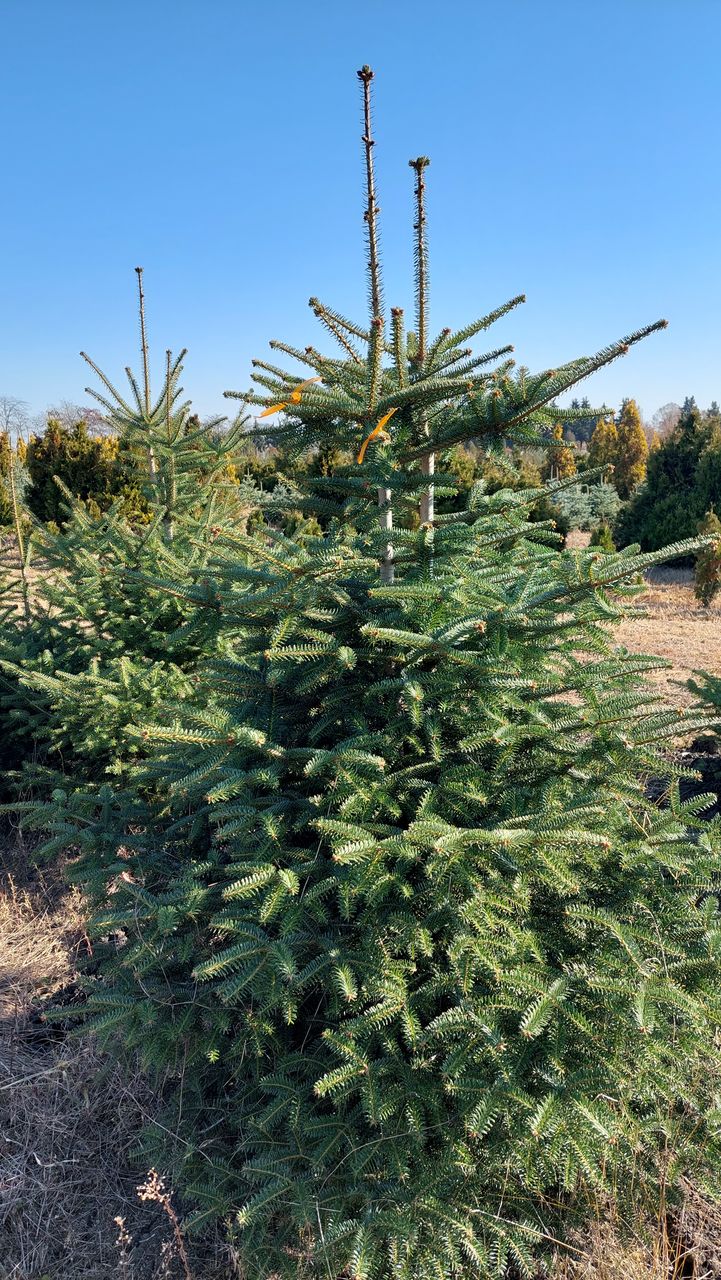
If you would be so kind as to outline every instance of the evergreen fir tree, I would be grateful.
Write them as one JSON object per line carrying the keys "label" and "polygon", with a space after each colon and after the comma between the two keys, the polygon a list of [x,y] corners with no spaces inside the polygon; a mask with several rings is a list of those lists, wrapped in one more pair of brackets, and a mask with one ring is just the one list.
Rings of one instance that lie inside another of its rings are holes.
{"label": "evergreen fir tree", "polygon": [[589,443],[597,422],[597,418],[592,409],[589,399],[585,396],[580,401],[577,397],[571,400],[571,409],[585,411],[585,416],[580,415],[567,427],[566,438],[571,439],[579,443]]}
{"label": "evergreen fir tree", "polygon": [[591,531],[603,524],[611,522],[616,518],[621,505],[621,501],[614,486],[610,484],[589,483],[557,486],[549,485],[549,491],[553,502],[564,518],[569,528]]}
{"label": "evergreen fir tree", "polygon": [[645,478],[649,449],[636,402],[631,399],[625,399],[622,405],[617,425],[617,451],[614,478],[621,499],[627,499]]}
{"label": "evergreen fir tree", "polygon": [[696,598],[708,607],[721,589],[721,522],[713,510],[710,510],[699,525],[699,533],[711,539],[699,551],[696,558],[694,589]]}
{"label": "evergreen fir tree", "polygon": [[470,438],[493,450],[548,430],[559,413],[549,402],[658,325],[540,376],[470,354],[465,344],[511,304],[468,326],[429,338],[423,164],[416,160],[416,318],[412,336],[396,308],[387,327],[382,298],[370,114],[370,69],[362,68],[370,318],[359,325],[314,299],[312,308],[343,354],[272,344],[311,370],[311,381],[259,360],[251,399],[268,417],[288,407],[271,436],[299,452],[321,440],[358,460],[314,480],[313,504],[324,493],[324,535],[296,540],[269,526],[254,534],[226,528],[217,537],[212,600],[180,581],[172,591],[215,622],[225,657],[204,674],[214,703],[142,731],[158,751],[144,769],[142,790],[86,789],[34,816],[81,850],[78,872],[95,894],[96,959],[104,978],[89,989],[90,1026],[139,1050],[163,1080],[168,1112],[150,1136],[205,1217],[232,1213],[245,1274],[409,1280],[533,1273],[535,1257],[590,1196],[615,1191],[628,1209],[657,1183],[656,1160],[663,1150],[669,1182],[683,1171],[712,1176],[718,1157],[714,1036],[719,1020],[719,916],[711,886],[718,870],[718,837],[671,783],[664,808],[647,799],[645,777],[669,774],[657,748],[677,727],[638,679],[656,662],[614,650],[611,625],[654,556],[559,551],[550,530],[527,519],[539,491],[472,491],[466,511],[438,514],[433,498],[454,488],[443,455]]}
{"label": "evergreen fir tree", "polygon": [[616,548],[613,539],[611,527],[608,522],[604,520],[593,530],[589,545],[592,547],[597,547],[606,552],[615,552]]}
{"label": "evergreen fir tree", "polygon": [[[142,278],[139,270],[143,370],[142,384],[127,370],[132,399],[126,400],[86,356],[104,386],[102,394],[87,388],[104,405],[112,431],[110,457],[122,451],[130,462],[124,472],[136,499],[130,506],[122,488],[108,512],[92,509],[56,478],[54,487],[61,505],[62,528],[53,529],[36,520],[20,549],[20,571],[9,569],[6,599],[15,603],[0,629],[0,721],[4,746],[18,767],[25,756],[26,768],[16,779],[24,788],[32,781],[43,793],[56,784],[73,790],[90,780],[121,776],[138,752],[138,740],[126,738],[127,724],[151,717],[162,702],[191,699],[195,691],[191,673],[214,632],[169,584],[190,586],[206,565],[220,530],[243,525],[248,514],[250,490],[228,480],[227,471],[243,433],[243,423],[224,435],[218,434],[219,421],[201,425],[181,398],[182,357],[172,361],[169,351],[160,396],[151,398]],[[192,589],[200,598],[215,599],[210,578],[201,578]],[[42,565],[29,592],[25,571],[33,559]],[[74,433],[82,445],[88,433]]]}

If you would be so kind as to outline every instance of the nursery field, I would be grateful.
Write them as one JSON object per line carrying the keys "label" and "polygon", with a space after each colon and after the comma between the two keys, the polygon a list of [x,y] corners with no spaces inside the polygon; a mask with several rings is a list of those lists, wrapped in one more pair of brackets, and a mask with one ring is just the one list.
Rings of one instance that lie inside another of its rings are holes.
{"label": "nursery field", "polygon": [[[707,607],[700,605],[694,595],[692,570],[688,569],[660,568],[651,573],[645,592],[637,598],[636,615],[623,621],[617,632],[618,642],[634,652],[657,655],[672,665],[652,674],[651,678],[671,706],[681,707],[689,705],[694,697],[685,685],[695,671],[702,670],[716,674],[721,673],[721,599],[717,600]],[[574,529],[568,536],[567,544],[571,549],[587,546],[589,535]]]}
{"label": "nursery field", "polygon": [[659,575],[661,579],[652,581],[638,603],[638,616],[625,620],[618,629],[618,641],[633,651],[656,654],[673,664],[668,668],[654,673],[652,678],[672,706],[686,706],[694,697],[686,687],[686,681],[699,669],[721,673],[721,604],[715,603],[707,608],[700,606],[694,596],[690,576],[679,571],[668,570]]}

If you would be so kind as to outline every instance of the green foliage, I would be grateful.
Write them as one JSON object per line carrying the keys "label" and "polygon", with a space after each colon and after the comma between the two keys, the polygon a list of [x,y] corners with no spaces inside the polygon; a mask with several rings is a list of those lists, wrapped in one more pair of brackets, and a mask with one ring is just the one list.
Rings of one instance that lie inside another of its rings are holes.
{"label": "green foliage", "polygon": [[[57,784],[71,792],[91,781],[122,777],[142,749],[141,739],[127,737],[128,724],[153,720],[161,704],[211,695],[190,678],[201,653],[215,652],[213,630],[175,587],[190,586],[196,598],[214,600],[214,587],[206,569],[217,536],[223,529],[245,524],[252,490],[233,482],[227,471],[242,436],[242,424],[222,437],[215,422],[202,426],[180,399],[180,359],[168,368],[159,400],[153,404],[138,393],[136,380],[129,374],[136,402],[132,407],[101,377],[112,400],[103,399],[114,433],[107,456],[133,459],[132,490],[143,499],[143,520],[136,520],[123,493],[104,514],[55,481],[52,489],[62,501],[60,529],[37,522],[21,556],[21,573],[7,569],[6,610],[0,629],[0,722],[6,766],[25,764],[24,771],[5,777],[42,795]],[[63,439],[82,443],[81,459],[87,458],[85,429],[52,435],[65,459]]]}
{"label": "green foliage", "polygon": [[711,726],[717,733],[721,732],[721,675],[703,671],[696,671],[695,678],[688,680],[688,687],[706,707],[710,714]]}
{"label": "green foliage", "polygon": [[[718,825],[702,823],[703,801],[683,804],[659,748],[678,725],[639,678],[657,662],[617,650],[613,627],[655,556],[560,550],[554,530],[528,516],[545,491],[472,484],[464,510],[435,511],[435,498],[455,497],[459,476],[434,468],[456,445],[473,440],[503,458],[506,445],[544,437],[557,418],[556,396],[626,350],[645,330],[597,354],[536,375],[469,354],[466,343],[513,304],[470,325],[428,336],[423,157],[412,163],[416,177],[416,317],[410,335],[397,308],[385,324],[378,253],[368,69],[363,67],[370,319],[359,325],[314,300],[313,310],[341,348],[340,356],[273,344],[323,381],[303,385],[297,375],[258,361],[251,403],[291,412],[257,433],[298,458],[320,445],[347,457],[287,488],[276,483],[256,532],[225,521],[197,568],[118,574],[119,612],[142,586],[185,614],[177,634],[195,638],[202,692],[134,729],[147,756],[109,784],[57,788],[49,804],[30,806],[29,820],[49,832],[47,849],[76,848],[75,872],[92,897],[95,980],[88,983],[87,1027],[155,1071],[165,1110],[147,1136],[147,1159],[160,1160],[197,1206],[196,1222],[232,1215],[243,1271],[249,1278],[350,1276],[372,1280],[431,1280],[531,1275],[546,1244],[597,1194],[617,1194],[627,1215],[659,1186],[658,1159],[663,1154],[666,1189],[684,1173],[713,1183],[719,1163],[716,1039],[721,1018]],[[165,510],[173,452],[158,434],[149,448],[149,471]],[[290,507],[323,521],[323,531],[289,537],[272,522]],[[119,415],[131,435],[157,421],[138,398],[138,410]],[[648,774],[669,779],[663,807],[647,798]],[[181,529],[167,510],[158,529]]]}
{"label": "green foliage", "polygon": [[569,528],[575,528],[587,531],[593,530],[601,523],[614,521],[621,507],[621,501],[614,486],[606,483],[580,483],[556,488],[552,484],[549,488],[553,503],[562,513]]}
{"label": "green foliage", "polygon": [[713,510],[708,512],[699,525],[699,534],[714,538],[697,552],[694,583],[695,597],[708,607],[721,588],[721,522]]}
{"label": "green foliage", "polygon": [[613,417],[607,417],[600,418],[591,436],[589,448],[589,462],[591,467],[607,469],[609,473],[609,478],[613,481],[618,452],[618,433],[616,423]]}
{"label": "green foliage", "polygon": [[551,442],[546,451],[546,460],[545,473],[546,477],[552,480],[566,480],[577,472],[574,450],[564,442],[562,423],[556,423],[552,429],[551,436]]}
{"label": "green foliage", "polygon": [[[471,444],[467,446],[457,446],[443,459],[443,468],[457,487],[438,499],[437,512],[444,514],[466,510],[475,485],[479,485],[484,493],[492,495],[506,489],[514,492],[533,489],[541,490],[541,471],[522,450],[495,452],[490,456]],[[564,538],[571,526],[565,511],[555,493],[552,499],[547,492],[541,491],[529,508],[528,514],[530,521],[542,523]],[[410,523],[410,527],[418,527],[418,520]]]}
{"label": "green foliage", "polygon": [[[62,489],[88,504],[89,510],[96,513],[106,510],[121,497],[129,515],[147,519],[147,509],[138,490],[138,462],[128,445],[111,436],[91,435],[84,420],[68,427],[51,418],[43,434],[31,438],[27,448],[26,465],[30,477],[26,498],[28,509],[38,521],[60,524],[65,520],[67,501]],[[56,476],[61,482],[63,489],[56,482]]]}
{"label": "green foliage", "polygon": [[567,439],[579,443],[589,443],[592,436],[598,420],[587,397],[580,400],[574,397],[571,402],[571,409],[578,411],[578,417],[568,425],[564,434]]}
{"label": "green foliage", "polygon": [[647,468],[648,447],[638,408],[634,399],[625,399],[622,405],[617,424],[617,449],[613,476],[614,482],[622,499],[628,499],[644,480]]}
{"label": "green foliage", "polygon": [[615,552],[616,550],[611,528],[607,521],[603,520],[594,530],[593,529],[589,545],[592,547],[597,547],[606,552]]}
{"label": "green foliage", "polygon": [[604,468],[622,500],[627,500],[644,480],[649,449],[636,401],[627,398],[623,403],[617,419],[607,415],[600,417],[590,439],[589,454],[589,465],[594,468]]}
{"label": "green foliage", "polygon": [[[77,874],[96,889],[97,913],[90,928],[104,980],[90,988],[90,1027],[137,1050],[162,1077],[183,1076],[160,1124],[183,1137],[172,1169],[205,1217],[241,1204],[239,1244],[249,1275],[295,1274],[299,1250],[310,1272],[341,1274],[362,1247],[381,1276],[390,1250],[409,1277],[432,1275],[439,1256],[450,1266],[455,1241],[466,1240],[490,1277],[494,1250],[507,1260],[509,1237],[533,1248],[560,1228],[549,1202],[576,1202],[611,1185],[627,1205],[652,1191],[659,1145],[672,1144],[676,1168],[689,1172],[717,1159],[712,1104],[718,1081],[711,1033],[719,1017],[716,900],[703,894],[718,869],[718,834],[672,791],[670,808],[656,808],[646,797],[643,777],[668,770],[656,746],[676,731],[676,718],[638,684],[651,661],[617,654],[610,624],[649,558],[544,549],[534,541],[525,498],[507,493],[478,499],[472,518],[439,529],[432,579],[422,557],[391,587],[378,587],[375,560],[343,529],[299,547],[277,533],[262,543],[242,535],[223,536],[215,571],[231,658],[208,673],[220,696],[213,707],[148,732],[159,753],[144,773],[147,792],[170,785],[168,821],[133,792],[56,798],[48,822],[60,843],[74,837],[82,850]],[[150,1135],[146,1158],[173,1161],[159,1128]],[[493,1210],[506,1203],[509,1236],[499,1235]],[[126,929],[120,951],[102,941]]]}
{"label": "green foliage", "polygon": [[637,543],[644,549],[655,550],[673,541],[695,536],[699,522],[718,499],[721,480],[721,430],[717,419],[701,413],[692,398],[684,404],[681,417],[674,428],[649,455],[646,481],[634,494],[629,504],[623,508],[616,523],[615,536],[619,546]]}
{"label": "green foliage", "polygon": [[0,435],[0,526],[9,526],[12,522],[12,506],[11,497],[8,486],[8,478],[12,464],[13,454],[9,433],[2,431]]}

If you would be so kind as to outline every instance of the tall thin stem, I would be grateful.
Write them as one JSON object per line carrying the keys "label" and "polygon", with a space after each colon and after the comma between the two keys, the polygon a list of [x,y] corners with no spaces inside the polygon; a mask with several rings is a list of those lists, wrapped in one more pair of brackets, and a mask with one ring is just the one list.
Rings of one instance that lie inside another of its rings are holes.
{"label": "tall thin stem", "polygon": [[372,137],[371,112],[371,82],[375,75],[369,66],[365,65],[356,73],[363,84],[364,130],[362,140],[364,144],[366,169],[366,190],[367,202],[364,214],[368,239],[368,268],[372,319],[382,316],[382,299],[380,269],[378,246],[378,230],[377,217],[380,211],[376,201],[373,149],[375,143]]}
{"label": "tall thin stem", "polygon": [[167,461],[168,487],[166,495],[166,513],[164,518],[165,534],[168,542],[172,544],[174,537],[173,513],[175,506],[177,492],[174,455],[171,447],[171,409],[172,387],[171,352],[168,348],[166,352],[166,388],[165,392],[166,410],[166,429],[168,449]]}
{"label": "tall thin stem", "polygon": [[[368,375],[369,411],[374,408],[373,402],[379,390],[383,345],[383,322],[380,265],[378,246],[378,225],[377,220],[380,210],[376,202],[376,196],[373,154],[374,141],[372,137],[371,116],[371,83],[375,73],[365,64],[357,73],[363,87],[364,131],[362,138],[364,146],[366,170],[366,208],[364,212],[368,244],[368,270],[371,316],[371,330],[369,344],[369,371]],[[392,503],[392,490],[385,486],[379,486],[377,493],[379,512],[379,524],[382,531],[389,533],[393,526]],[[389,538],[383,549],[380,570],[381,581],[386,585],[394,582],[393,546]]]}
{"label": "tall thin stem", "polygon": [[[145,317],[145,300],[143,286],[143,267],[135,267],[138,278],[139,311],[144,384],[144,398],[145,418],[150,432],[151,395],[150,388],[149,361]],[[148,462],[151,481],[155,482],[157,478],[157,466],[151,442],[148,446]]]}
{"label": "tall thin stem", "polygon": [[428,274],[425,202],[424,195],[425,191],[424,170],[430,163],[429,157],[421,156],[408,162],[416,175],[416,184],[414,192],[416,203],[416,220],[414,224],[415,237],[416,315],[417,339],[417,363],[422,367],[425,362],[427,354],[428,314]]}
{"label": "tall thin stem", "polygon": [[13,521],[20,563],[21,589],[24,613],[26,622],[30,621],[31,614],[30,609],[26,550],[16,485],[14,460],[11,459],[9,471],[11,502],[13,513]]}
{"label": "tall thin stem", "polygon": [[[379,521],[380,529],[390,534],[393,527],[393,516],[391,504],[392,500],[392,491],[389,487],[379,486],[378,491]],[[380,570],[380,579],[383,584],[392,584],[394,580],[394,549],[389,537],[383,548]]]}
{"label": "tall thin stem", "polygon": [[[415,238],[414,249],[416,293],[417,365],[419,371],[423,369],[427,358],[428,324],[428,260],[426,226],[424,169],[430,164],[428,157],[420,156],[408,163],[415,173],[416,183],[414,192],[416,203],[416,219],[414,225]],[[432,524],[434,517],[434,485],[430,482],[420,498],[419,515],[421,525]],[[421,458],[421,473],[429,478],[435,473],[435,453],[430,453]],[[428,424],[425,416],[420,428],[423,434],[428,434]]]}

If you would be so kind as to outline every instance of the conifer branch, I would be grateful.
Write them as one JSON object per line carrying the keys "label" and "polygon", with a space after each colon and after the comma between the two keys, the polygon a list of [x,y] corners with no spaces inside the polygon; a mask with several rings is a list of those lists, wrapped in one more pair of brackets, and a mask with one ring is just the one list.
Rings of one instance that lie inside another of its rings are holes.
{"label": "conifer branch", "polygon": [[[414,248],[415,266],[417,347],[415,359],[419,371],[424,371],[427,357],[428,293],[428,277],[424,170],[430,162],[427,157],[421,156],[408,162],[416,175],[415,197],[416,201],[415,243]],[[421,526],[431,525],[434,519],[434,485],[429,483],[427,489],[420,495],[419,516]],[[430,479],[435,471],[435,456],[432,452],[421,458],[421,473]],[[422,435],[427,435],[429,431],[427,415],[423,415],[421,426]]]}
{"label": "conifer branch", "polygon": [[[138,279],[139,313],[144,386],[144,410],[146,421],[150,420],[150,382],[148,349],[145,318],[145,304],[143,286],[143,267],[135,267]],[[149,440],[147,451],[150,480],[155,483],[157,476],[157,468],[155,456],[151,441]]]}
{"label": "conifer branch", "polygon": [[315,311],[319,311],[333,320],[334,324],[343,329],[352,336],[357,338],[362,341],[367,343],[369,339],[369,331],[354,323],[349,320],[333,308],[328,307],[315,297],[309,298],[309,306]]}
{"label": "conifer branch", "polygon": [[402,308],[395,307],[391,309],[392,327],[392,341],[395,370],[399,388],[406,388],[408,384],[408,360],[404,322],[404,313]]}
{"label": "conifer branch", "polygon": [[375,410],[381,386],[383,347],[383,337],[382,332],[383,322],[381,317],[374,317],[371,328],[371,337],[369,346],[366,391],[367,401],[367,410],[369,414]]}
{"label": "conifer branch", "polygon": [[[90,357],[86,352],[81,350],[79,354],[93,370],[100,379],[122,410],[131,418],[133,415],[133,411],[99,367]],[[87,393],[92,395],[101,403],[113,412],[116,407],[99,395],[93,388],[85,387]]]}
{"label": "conifer branch", "polygon": [[414,249],[415,265],[416,316],[416,326],[418,346],[416,358],[420,367],[424,366],[427,354],[428,309],[428,274],[424,169],[431,163],[424,155],[408,162],[416,175],[416,184],[414,192],[416,202],[415,241]]}
{"label": "conifer branch", "polygon": [[335,317],[315,299],[311,299],[309,303],[316,316],[327,329],[355,363],[361,363],[361,358],[356,349],[343,332]]}
{"label": "conifer branch", "polygon": [[169,450],[166,464],[168,469],[168,491],[166,495],[166,508],[164,519],[166,538],[169,543],[173,543],[174,535],[174,527],[172,513],[175,504],[176,492],[176,485],[174,456],[171,447],[171,418],[172,384],[171,350],[167,349],[166,357],[166,433]]}
{"label": "conifer branch", "polygon": [[377,217],[380,211],[376,201],[373,149],[375,143],[372,137],[371,112],[371,82],[375,76],[369,65],[364,65],[357,73],[363,87],[364,131],[362,139],[365,151],[367,203],[364,218],[366,224],[368,245],[368,270],[370,294],[371,316],[373,320],[382,317],[382,297],[380,264],[378,246],[378,234]]}
{"label": "conifer branch", "polygon": [[143,414],[143,405],[137,380],[130,367],[126,365],[125,372],[136,402],[138,413]]}
{"label": "conifer branch", "polygon": [[31,616],[29,597],[29,587],[27,571],[27,557],[20,509],[17,491],[15,472],[15,460],[11,458],[8,476],[9,480],[14,529],[18,548],[23,605],[23,609],[26,622],[30,622]]}
{"label": "conifer branch", "polygon": [[516,296],[483,317],[459,330],[454,333],[448,333],[438,345],[438,349],[442,350],[449,346],[456,346],[467,341],[478,333],[486,329],[509,312],[526,301],[526,294]]}
{"label": "conifer branch", "polygon": [[135,267],[138,279],[139,311],[139,316],[141,339],[141,350],[143,366],[145,411],[147,416],[150,411],[150,390],[149,367],[148,349],[145,318],[145,306],[143,284],[143,267]]}

